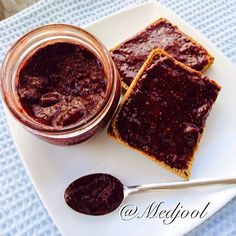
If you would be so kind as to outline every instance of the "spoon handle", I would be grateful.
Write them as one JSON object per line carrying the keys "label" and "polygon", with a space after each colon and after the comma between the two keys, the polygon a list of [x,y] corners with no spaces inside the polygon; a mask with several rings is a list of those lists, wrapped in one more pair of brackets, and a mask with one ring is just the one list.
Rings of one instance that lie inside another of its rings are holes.
{"label": "spoon handle", "polygon": [[182,181],[172,182],[153,184],[149,184],[133,186],[129,186],[126,190],[127,190],[129,194],[134,193],[136,193],[146,191],[154,191],[164,189],[181,189],[195,187],[202,186],[215,185],[236,184],[236,177],[231,177],[233,178],[212,179],[197,179],[186,181]]}

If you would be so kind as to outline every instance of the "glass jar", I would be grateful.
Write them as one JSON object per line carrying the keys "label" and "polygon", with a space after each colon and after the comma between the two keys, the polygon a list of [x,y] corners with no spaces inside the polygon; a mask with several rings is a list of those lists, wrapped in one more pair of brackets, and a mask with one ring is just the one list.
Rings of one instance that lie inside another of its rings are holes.
{"label": "glass jar", "polygon": [[[26,34],[13,45],[8,52],[3,62],[1,70],[1,83],[3,99],[14,118],[30,132],[51,143],[61,145],[77,144],[89,139],[105,127],[115,111],[120,99],[121,89],[119,74],[113,61],[107,49],[92,35],[81,28],[62,24],[53,24],[40,27]],[[93,115],[86,120],[67,127],[55,127],[46,125],[38,122],[25,111],[20,101],[17,89],[17,85],[19,81],[19,74],[23,64],[37,51],[47,45],[50,45],[58,42],[71,43],[79,45],[89,50],[98,58],[102,65],[106,79],[107,84],[105,97],[102,103]]]}

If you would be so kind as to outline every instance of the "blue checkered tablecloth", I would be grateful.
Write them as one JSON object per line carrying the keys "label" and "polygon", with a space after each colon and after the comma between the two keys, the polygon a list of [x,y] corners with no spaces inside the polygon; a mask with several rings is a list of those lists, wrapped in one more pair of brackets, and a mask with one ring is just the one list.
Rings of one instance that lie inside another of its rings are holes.
{"label": "blue checkered tablecloth", "polygon": [[[54,236],[60,234],[41,202],[22,164],[12,140],[7,124],[1,99],[0,100],[0,236],[37,235]],[[145,0],[41,0],[40,2],[6,20],[0,22],[0,64],[6,52],[10,45],[20,36],[31,29],[43,24],[58,22],[68,23],[82,26],[97,20],[129,6],[133,6],[145,2]],[[236,0],[160,0],[161,3],[171,9],[189,23],[211,40],[233,63],[236,63]],[[205,222],[188,234],[189,236],[196,235],[200,235],[231,236],[236,235],[236,197],[222,209]]]}

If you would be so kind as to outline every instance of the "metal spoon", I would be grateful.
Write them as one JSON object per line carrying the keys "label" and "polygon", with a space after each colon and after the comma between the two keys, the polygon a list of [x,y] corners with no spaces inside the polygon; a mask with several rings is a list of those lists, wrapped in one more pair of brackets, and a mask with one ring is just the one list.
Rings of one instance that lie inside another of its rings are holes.
{"label": "metal spoon", "polygon": [[229,178],[215,179],[197,179],[186,181],[168,182],[166,183],[148,184],[132,186],[126,186],[121,183],[118,179],[111,175],[102,173],[93,174],[81,177],[70,184],[65,191],[65,195],[64,195],[66,202],[70,207],[79,212],[84,214],[93,215],[104,215],[109,213],[117,209],[123,201],[128,195],[143,192],[147,192],[166,189],[170,190],[175,189],[183,189],[187,188],[203,186],[214,185],[236,184],[236,177]]}

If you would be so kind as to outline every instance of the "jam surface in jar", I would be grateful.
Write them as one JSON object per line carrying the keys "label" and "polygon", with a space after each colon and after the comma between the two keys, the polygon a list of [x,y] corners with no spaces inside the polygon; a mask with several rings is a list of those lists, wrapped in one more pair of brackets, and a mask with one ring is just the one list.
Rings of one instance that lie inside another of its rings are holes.
{"label": "jam surface in jar", "polygon": [[103,67],[99,59],[90,51],[83,46],[71,43],[62,42],[58,42],[53,44],[47,45],[34,53],[23,65],[19,73],[19,80],[16,86],[20,101],[24,109],[33,119],[41,124],[58,128],[72,125],[87,120],[95,114],[101,106],[105,98],[107,87],[107,82]]}

